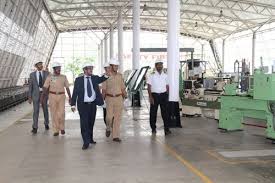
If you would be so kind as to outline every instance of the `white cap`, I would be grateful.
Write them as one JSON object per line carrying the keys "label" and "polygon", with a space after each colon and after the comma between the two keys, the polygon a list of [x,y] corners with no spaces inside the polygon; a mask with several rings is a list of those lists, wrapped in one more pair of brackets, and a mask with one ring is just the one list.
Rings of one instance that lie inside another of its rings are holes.
{"label": "white cap", "polygon": [[111,65],[107,62],[108,63],[104,63],[103,67],[105,68],[110,66]]}
{"label": "white cap", "polygon": [[94,64],[90,62],[86,62],[88,63],[84,63],[82,67],[84,69],[86,67],[94,67]]}
{"label": "white cap", "polygon": [[39,63],[44,63],[41,61],[37,61],[33,64],[35,65]]}
{"label": "white cap", "polygon": [[112,65],[120,65],[117,59],[114,58],[110,59],[110,60],[109,64]]}
{"label": "white cap", "polygon": [[61,67],[61,64],[58,62],[54,62],[50,65],[52,65],[52,68],[59,67]]}
{"label": "white cap", "polygon": [[157,59],[155,62],[155,64],[160,63],[164,64],[163,63],[165,62],[161,59]]}

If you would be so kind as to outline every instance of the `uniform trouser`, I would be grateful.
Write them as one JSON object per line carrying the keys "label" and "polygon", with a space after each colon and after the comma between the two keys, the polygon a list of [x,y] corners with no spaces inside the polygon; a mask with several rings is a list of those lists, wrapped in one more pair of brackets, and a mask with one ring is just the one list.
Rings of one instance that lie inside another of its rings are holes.
{"label": "uniform trouser", "polygon": [[106,115],[107,113],[106,108],[103,107],[103,112],[104,122],[106,126]]}
{"label": "uniform trouser", "polygon": [[49,102],[51,115],[53,128],[54,133],[58,133],[60,130],[64,130],[65,128],[65,123],[64,125],[65,119],[65,98],[66,98],[65,94],[57,95],[53,94],[49,94]]}
{"label": "uniform trouser", "polygon": [[[32,128],[36,128],[37,130],[38,126],[38,122],[40,106],[40,100],[39,100],[41,95],[40,93],[38,100],[33,100],[33,123]],[[42,106],[43,111],[44,115],[44,124],[47,125],[49,124],[49,120],[48,105],[48,97],[45,97],[44,100],[44,102]]]}
{"label": "uniform trouser", "polygon": [[115,138],[119,138],[120,136],[120,128],[121,118],[123,107],[123,99],[121,96],[117,97],[111,97],[107,96],[105,102],[106,100],[106,107],[107,113],[106,117],[107,127],[107,131],[110,131],[112,127],[112,137]]}
{"label": "uniform trouser", "polygon": [[95,102],[93,102],[89,104],[82,104],[81,109],[79,109],[80,121],[81,133],[83,141],[83,144],[88,145],[93,139],[93,131],[96,114],[97,107],[96,106]]}
{"label": "uniform trouser", "polygon": [[161,110],[161,114],[164,124],[164,128],[166,129],[170,128],[168,126],[168,115],[167,110],[168,98],[168,94],[166,93],[159,93],[161,94],[156,93],[152,93],[153,98],[154,100],[154,104],[152,105],[151,103],[150,108],[150,125],[152,130],[155,130],[156,128],[156,123],[158,107],[160,105]]}

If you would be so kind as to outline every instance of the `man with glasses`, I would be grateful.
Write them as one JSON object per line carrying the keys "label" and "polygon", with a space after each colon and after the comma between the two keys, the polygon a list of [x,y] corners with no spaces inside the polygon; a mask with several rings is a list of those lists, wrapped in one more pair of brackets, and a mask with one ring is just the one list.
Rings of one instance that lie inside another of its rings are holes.
{"label": "man with glasses", "polygon": [[73,112],[76,110],[75,106],[77,102],[77,108],[80,116],[81,136],[82,134],[83,143],[82,150],[88,149],[90,143],[92,144],[96,144],[93,138],[93,129],[96,115],[97,105],[102,106],[104,102],[98,85],[108,79],[108,73],[107,73],[101,77],[97,76],[98,75],[93,75],[93,71],[94,65],[91,63],[85,63],[83,66],[84,75],[79,77],[75,79],[73,93],[71,103],[71,108]]}

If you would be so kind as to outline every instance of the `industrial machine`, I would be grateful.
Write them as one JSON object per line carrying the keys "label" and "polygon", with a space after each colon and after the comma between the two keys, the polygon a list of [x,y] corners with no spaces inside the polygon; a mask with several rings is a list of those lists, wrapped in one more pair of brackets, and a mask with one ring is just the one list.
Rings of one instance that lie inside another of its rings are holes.
{"label": "industrial machine", "polygon": [[238,87],[236,83],[229,84],[225,86],[225,92],[223,97],[222,95],[220,100],[221,104],[219,122],[219,128],[225,131],[242,130],[243,128],[243,121],[245,117],[253,118],[258,119],[265,120],[267,124],[266,127],[266,136],[274,142],[275,142],[275,73],[269,74],[264,73],[263,69],[257,69],[254,71],[254,75],[249,77],[249,88],[247,92],[239,92]]}
{"label": "industrial machine", "polygon": [[201,108],[196,106],[197,105],[191,105],[192,101],[195,101],[199,100],[203,97],[204,89],[200,87],[199,88],[199,83],[196,82],[198,81],[192,80],[185,80],[184,82],[184,86],[182,102],[182,113],[187,116],[190,115],[192,116],[197,115],[201,115]]}
{"label": "industrial machine", "polygon": [[[183,97],[181,98],[182,104],[182,114],[185,116],[199,116],[203,115],[203,116],[215,119],[219,119],[219,112],[220,106],[219,97],[223,91],[222,90],[218,90],[214,87],[210,89],[208,88],[204,88],[203,85],[197,83],[197,81],[192,80],[188,81],[188,80],[183,82],[185,87],[183,91],[184,93]],[[190,84],[185,84],[188,83]],[[190,86],[192,87],[187,87]]]}
{"label": "industrial machine", "polygon": [[[185,77],[181,78],[186,78],[183,82],[182,93],[181,97],[182,107],[182,114],[185,116],[202,116],[219,120],[220,100],[220,96],[224,94],[224,90],[231,91],[229,87],[234,87],[235,89],[239,89],[243,92],[247,92],[249,84],[248,80],[249,74],[249,66],[244,58],[240,63],[237,59],[234,63],[234,73],[218,73],[216,77],[204,77],[206,70],[206,66],[207,62],[194,59],[192,64],[188,60],[187,64]],[[231,83],[232,85],[226,85]]]}
{"label": "industrial machine", "polygon": [[[180,83],[182,82],[183,84],[181,88],[181,94],[180,92],[182,107],[181,105],[182,111],[182,116],[200,116],[202,115],[211,118],[218,119],[218,111],[220,107],[220,102],[219,104],[218,98],[222,91],[222,85],[219,84],[223,83],[223,79],[221,82],[219,78],[203,78],[206,71],[206,66],[207,62],[194,59],[193,61],[189,60],[181,62],[182,67],[181,67],[182,78],[187,78],[181,80]],[[183,66],[186,64],[185,73],[182,72],[184,70]]]}

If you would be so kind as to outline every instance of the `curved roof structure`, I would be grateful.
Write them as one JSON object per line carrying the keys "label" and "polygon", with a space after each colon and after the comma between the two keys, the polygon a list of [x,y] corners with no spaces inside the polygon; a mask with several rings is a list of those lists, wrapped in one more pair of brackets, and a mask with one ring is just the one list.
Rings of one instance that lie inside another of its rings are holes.
{"label": "curved roof structure", "polygon": [[[245,30],[252,30],[265,24],[274,22],[275,8],[275,0],[181,0],[181,26],[180,28],[181,34],[204,39],[213,39],[231,35],[231,34]],[[123,16],[125,29],[132,29],[132,9],[133,5],[132,0],[45,0],[49,11],[60,32],[67,31],[94,29],[104,30],[109,29],[110,25],[116,26],[119,8],[120,10],[121,8]],[[167,0],[141,0],[141,30],[166,32],[167,28]]]}

